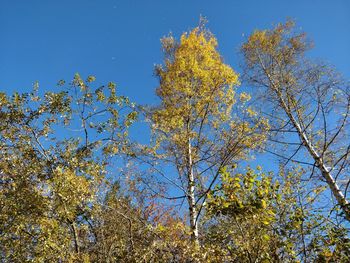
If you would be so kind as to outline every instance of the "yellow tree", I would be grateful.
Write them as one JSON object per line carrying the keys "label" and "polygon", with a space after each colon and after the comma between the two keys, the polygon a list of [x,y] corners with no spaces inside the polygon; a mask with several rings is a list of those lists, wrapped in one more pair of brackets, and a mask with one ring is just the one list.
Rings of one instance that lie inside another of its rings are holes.
{"label": "yellow tree", "polygon": [[[217,39],[202,25],[188,33],[184,33],[178,43],[172,36],[162,39],[162,45],[165,57],[163,65],[156,67],[156,74],[159,78],[160,85],[157,90],[157,94],[161,100],[161,104],[152,111],[151,117],[154,136],[154,144],[153,153],[156,157],[152,165],[159,165],[163,160],[166,166],[172,165],[175,169],[162,172],[158,169],[153,169],[180,191],[182,195],[168,199],[187,199],[189,211],[189,221],[191,237],[197,244],[199,239],[198,220],[210,190],[216,182],[224,168],[232,163],[235,158],[242,158],[245,154],[247,149],[252,149],[264,142],[264,133],[260,131],[268,126],[266,121],[262,119],[253,123],[242,120],[243,116],[253,117],[254,113],[251,109],[247,109],[239,114],[233,114],[233,107],[236,103],[235,88],[239,84],[238,75],[229,65],[225,64],[217,49]],[[243,94],[239,97],[243,100],[249,98],[248,94]]]}

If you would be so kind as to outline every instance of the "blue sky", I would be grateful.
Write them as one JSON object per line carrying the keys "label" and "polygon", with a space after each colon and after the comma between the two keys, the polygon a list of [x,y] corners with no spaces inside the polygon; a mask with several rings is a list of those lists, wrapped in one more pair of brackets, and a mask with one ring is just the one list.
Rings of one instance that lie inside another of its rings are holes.
{"label": "blue sky", "polygon": [[288,17],[294,18],[299,26],[308,33],[315,43],[315,48],[311,56],[322,58],[336,66],[346,77],[350,76],[350,1],[343,0],[295,1],[271,0],[261,1],[257,0],[233,1],[179,0],[175,1],[159,0],[123,0],[63,0],[59,1],[47,0],[16,1],[10,0],[0,0],[0,31],[1,35],[0,48],[0,92],[29,91],[34,81],[39,80],[41,90],[51,90],[59,79],[70,80],[77,71],[84,77],[90,74],[95,75],[100,83],[116,81],[120,92],[138,103],[153,103],[155,98],[154,91],[158,83],[153,74],[153,65],[162,61],[159,39],[171,31],[176,36],[196,26],[201,14],[209,20],[208,26],[218,39],[220,51],[226,62],[230,64],[239,72],[237,51],[244,40],[254,29],[269,28],[273,24],[283,21]]}

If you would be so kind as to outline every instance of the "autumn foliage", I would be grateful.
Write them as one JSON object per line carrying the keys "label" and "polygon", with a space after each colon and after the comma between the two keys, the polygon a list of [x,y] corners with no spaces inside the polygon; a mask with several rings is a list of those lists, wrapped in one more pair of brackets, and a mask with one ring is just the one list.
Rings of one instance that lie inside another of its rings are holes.
{"label": "autumn foliage", "polygon": [[[36,82],[31,93],[0,94],[0,258],[2,262],[350,262],[348,185],[349,187],[349,128],[350,92],[348,83],[329,66],[306,59],[305,52],[312,47],[305,34],[296,31],[291,21],[269,30],[256,30],[242,46],[243,72],[242,77],[219,55],[217,38],[202,23],[179,39],[169,36],[161,40],[164,61],[154,69],[159,82],[156,93],[159,98],[159,105],[137,105],[119,94],[115,83],[97,86],[95,77],[89,75],[85,80],[77,73],[71,82],[60,81],[54,90],[43,93]],[[129,136],[131,130],[136,129],[140,125],[150,131],[149,144],[141,143]],[[270,172],[264,168],[267,156],[275,157],[276,171]],[[242,88],[241,81],[250,87]]]}

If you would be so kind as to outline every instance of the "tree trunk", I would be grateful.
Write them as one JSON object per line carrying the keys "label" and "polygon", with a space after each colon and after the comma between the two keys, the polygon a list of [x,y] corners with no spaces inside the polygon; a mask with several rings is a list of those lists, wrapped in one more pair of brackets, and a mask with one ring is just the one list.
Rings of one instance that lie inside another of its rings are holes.
{"label": "tree trunk", "polygon": [[323,177],[326,181],[333,195],[342,209],[347,220],[350,221],[350,214],[349,203],[346,199],[329,170],[324,163],[323,159],[315,149],[307,136],[288,108],[283,98],[281,93],[277,90],[276,91],[278,96],[280,100],[280,104],[290,119],[298,133],[300,139],[315,162],[316,166],[320,171]]}
{"label": "tree trunk", "polygon": [[195,195],[195,183],[193,170],[192,153],[192,147],[190,137],[188,140],[188,170],[188,196],[189,212],[190,218],[191,238],[193,242],[198,243],[198,237],[199,235],[198,230],[197,217],[197,213]]}
{"label": "tree trunk", "polygon": [[68,221],[71,225],[73,237],[74,242],[75,252],[79,254],[80,252],[79,241],[78,232],[75,225],[75,222],[68,220]]}

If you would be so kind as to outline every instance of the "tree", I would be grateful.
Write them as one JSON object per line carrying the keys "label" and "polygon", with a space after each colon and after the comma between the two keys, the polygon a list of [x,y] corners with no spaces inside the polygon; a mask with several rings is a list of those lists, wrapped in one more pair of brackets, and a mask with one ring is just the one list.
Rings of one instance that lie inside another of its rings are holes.
{"label": "tree", "polygon": [[[13,93],[12,97],[0,92],[0,201],[0,226],[1,260],[20,262],[26,262],[33,259],[37,262],[50,261],[80,261],[86,256],[82,250],[81,233],[87,226],[86,216],[94,206],[106,173],[107,166],[111,153],[126,152],[127,138],[127,129],[135,119],[135,112],[127,98],[116,95],[116,85],[110,82],[107,87],[92,88],[95,78],[91,76],[85,81],[77,74],[68,88],[57,87],[58,92],[47,92],[41,96],[38,90],[38,84],[35,84],[33,92],[26,94]],[[60,81],[59,86],[65,85]]]}
{"label": "tree", "polygon": [[[153,131],[154,147],[143,148],[143,156],[152,156],[146,160],[152,167],[159,167],[160,162],[166,167],[173,166],[176,177],[169,175],[170,168],[165,172],[158,168],[151,170],[159,175],[157,179],[161,178],[166,182],[176,187],[181,194],[177,197],[168,197],[168,199],[186,199],[189,207],[189,218],[192,240],[199,243],[198,221],[209,192],[215,184],[223,169],[237,159],[243,158],[249,149],[254,149],[264,141],[265,135],[262,131],[268,126],[264,118],[253,124],[244,119],[244,112],[239,118],[237,113],[235,117],[232,110],[235,103],[235,88],[239,83],[237,74],[227,65],[223,61],[217,50],[217,42],[214,36],[202,25],[183,35],[178,43],[172,36],[161,39],[165,57],[163,66],[157,66],[156,71],[160,84],[157,90],[157,94],[161,100],[161,104],[152,110],[150,115]],[[246,114],[253,114],[252,109],[247,109]],[[242,99],[247,98],[248,94],[242,94]],[[139,155],[145,162],[146,158]]]}
{"label": "tree", "polygon": [[[348,83],[340,78],[338,73],[325,64],[314,63],[304,58],[304,54],[311,46],[307,40],[304,33],[298,33],[293,30],[293,21],[285,24],[280,24],[272,30],[255,31],[241,48],[245,59],[245,78],[253,85],[267,91],[265,97],[273,106],[272,112],[270,112],[271,122],[274,126],[271,130],[272,134],[286,135],[283,141],[272,135],[272,140],[288,146],[289,150],[294,149],[290,156],[279,154],[283,159],[310,165],[314,174],[315,169],[327,184],[332,194],[347,220],[350,220],[350,206],[346,197],[350,183],[349,176],[349,156],[350,152],[349,135],[349,129],[350,91]],[[268,111],[265,103],[264,110]],[[302,154],[304,159],[300,161]]]}

